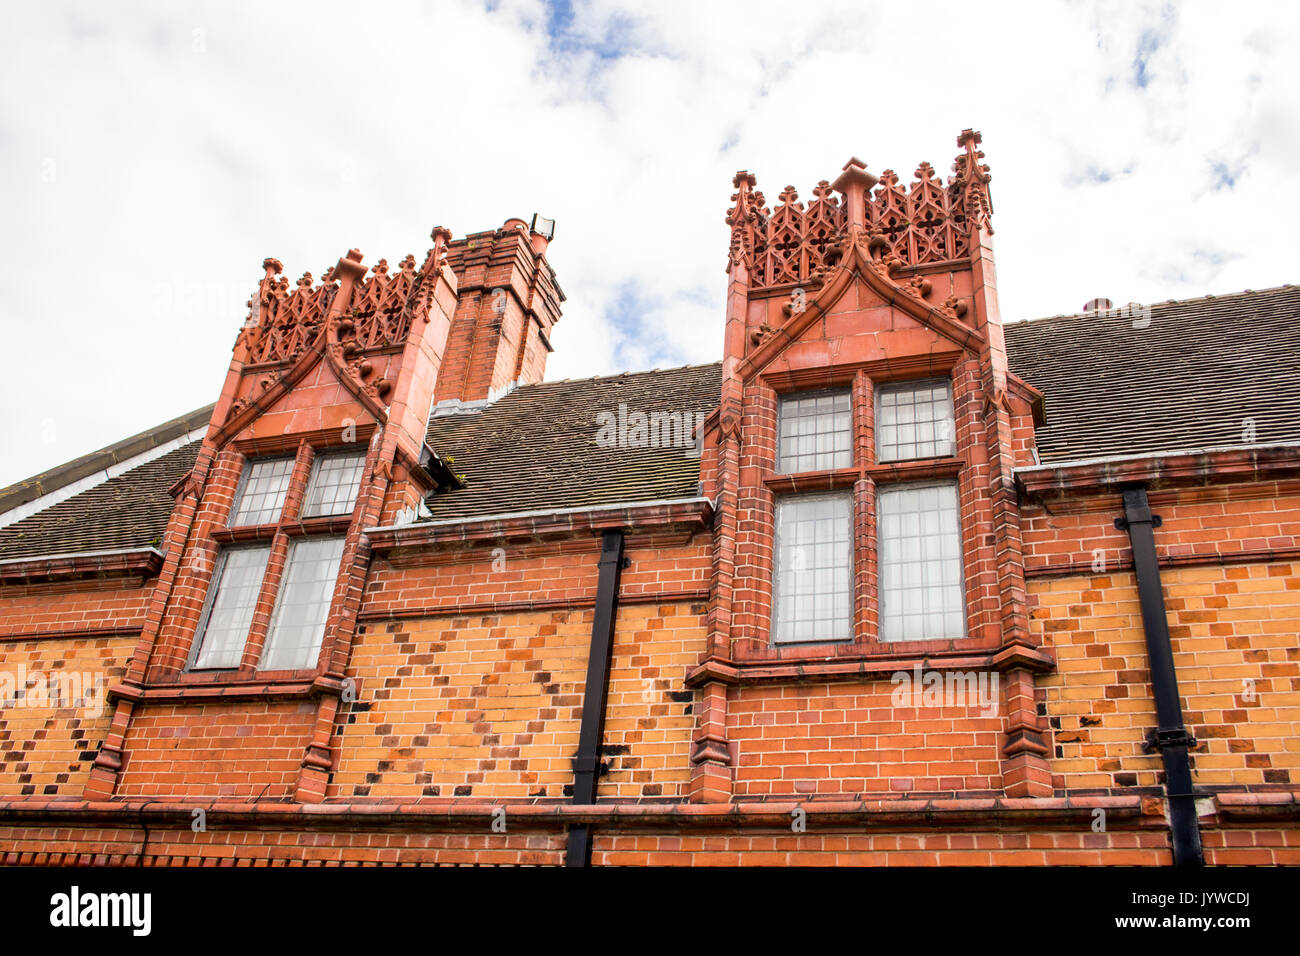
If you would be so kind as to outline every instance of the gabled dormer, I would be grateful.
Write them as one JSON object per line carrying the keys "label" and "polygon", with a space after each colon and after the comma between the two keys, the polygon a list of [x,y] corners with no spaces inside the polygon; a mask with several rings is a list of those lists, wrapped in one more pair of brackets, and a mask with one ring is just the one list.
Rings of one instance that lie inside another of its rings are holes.
{"label": "gabled dormer", "polygon": [[[209,748],[177,749],[162,730],[168,709],[208,707],[203,717],[226,733],[260,736],[253,749],[272,776],[280,767],[280,796],[319,801],[336,757],[331,743],[339,699],[357,691],[344,677],[371,552],[365,530],[418,514],[426,497],[461,481],[425,441],[430,411],[444,372],[462,381],[471,359],[462,349],[445,365],[450,341],[505,355],[511,382],[540,380],[561,294],[544,257],[546,241],[512,219],[500,229],[457,242],[441,226],[422,261],[409,254],[393,269],[385,259],[368,269],[353,249],[317,281],[307,272],[291,287],[278,260],[268,258],[194,467],[171,489],[175,502],[162,550],[166,554],[136,654],[118,687],[112,729],[98,756],[87,793],[104,797],[119,789],[141,797],[172,793],[150,768],[163,751],[186,792],[248,796]],[[484,280],[498,288],[496,323],[480,324]],[[475,274],[473,250],[486,246],[495,271]],[[461,277],[469,273],[474,308],[461,307]],[[151,711],[162,720],[136,720]]]}
{"label": "gabled dormer", "polygon": [[[922,162],[909,189],[888,169],[878,177],[852,158],[833,183],[822,180],[806,207],[789,186],[769,209],[752,173],[740,172],[734,181],[721,410],[706,472],[719,503],[709,655],[692,676],[711,709],[725,712],[724,686],[746,683],[885,678],[924,660],[926,668],[977,667],[1005,672],[1005,786],[1016,793],[1049,789],[1031,674],[1052,665],[1029,634],[1013,467],[1030,462],[1038,393],[1007,371],[991,246],[989,175],[974,131],[965,131],[947,184]],[[727,750],[722,720],[705,717],[697,743],[697,800],[726,792]]]}

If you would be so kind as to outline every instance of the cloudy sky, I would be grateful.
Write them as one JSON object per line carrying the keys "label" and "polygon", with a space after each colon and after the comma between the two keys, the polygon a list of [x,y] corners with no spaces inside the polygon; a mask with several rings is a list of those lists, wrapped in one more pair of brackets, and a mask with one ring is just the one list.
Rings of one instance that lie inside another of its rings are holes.
{"label": "cloudy sky", "polygon": [[875,172],[893,167],[905,181],[922,159],[946,174],[963,127],[981,129],[991,169],[1003,320],[1073,312],[1094,295],[1140,303],[1300,281],[1300,233],[1289,219],[1300,209],[1298,5],[1077,3],[645,3],[432,0],[422,3],[5,3],[0,41],[0,312],[7,361],[1,381],[0,486],[214,400],[263,257],[280,257],[290,277],[321,272],[354,245],[372,262],[425,251],[434,224],[462,235],[539,211],[558,222],[550,257],[568,297],[547,377],[577,377],[714,360],[720,350],[730,177],[745,167],[772,199],[789,182],[804,196],[856,154]]}

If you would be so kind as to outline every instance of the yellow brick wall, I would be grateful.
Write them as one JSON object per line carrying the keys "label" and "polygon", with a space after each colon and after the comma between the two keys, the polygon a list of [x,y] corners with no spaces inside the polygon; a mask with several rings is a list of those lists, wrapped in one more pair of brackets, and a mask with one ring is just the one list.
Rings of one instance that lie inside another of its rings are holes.
{"label": "yellow brick wall", "polygon": [[689,757],[694,726],[694,694],[684,687],[683,677],[701,659],[706,643],[705,604],[678,603],[659,605],[622,605],[618,612],[605,725],[604,756],[610,771],[599,780],[598,797],[683,799],[690,775]]}
{"label": "yellow brick wall", "polygon": [[58,706],[75,702],[59,699],[43,704],[30,692],[0,700],[0,796],[80,796],[89,773],[91,762],[107,731],[111,717],[111,705],[104,700],[104,691],[120,680],[138,639],[135,635],[106,638],[67,639],[0,642],[0,698],[35,678],[50,687],[49,675],[81,675],[79,684],[55,684],[66,687],[86,686],[91,689],[84,706]]}
{"label": "yellow brick wall", "polygon": [[[1162,575],[1185,721],[1200,740],[1193,757],[1195,783],[1200,787],[1300,783],[1300,561],[1228,566],[1165,568]],[[1140,744],[1156,722],[1135,580],[1131,572],[1029,579],[1033,626],[1057,655],[1058,671],[1039,679],[1059,754],[1051,760],[1057,786],[1077,788],[1155,785],[1161,764],[1158,754],[1144,754]]]}
{"label": "yellow brick wall", "polygon": [[576,750],[592,614],[590,610],[438,617],[366,626],[359,630],[348,673],[359,682],[358,703],[344,706],[340,761],[326,798],[382,797],[401,798],[470,796],[507,798],[562,797],[562,787],[572,781],[571,758]]}
{"label": "yellow brick wall", "polygon": [[[565,798],[577,746],[593,611],[581,609],[430,618],[364,626],[357,637],[349,672],[359,683],[359,701],[342,711],[340,761],[326,798],[402,798],[469,796],[506,799]],[[610,773],[600,779],[600,796],[677,797],[689,779],[693,694],[683,693],[682,677],[700,657],[705,639],[703,604],[676,603],[661,605],[624,604],[618,609],[605,738]]]}

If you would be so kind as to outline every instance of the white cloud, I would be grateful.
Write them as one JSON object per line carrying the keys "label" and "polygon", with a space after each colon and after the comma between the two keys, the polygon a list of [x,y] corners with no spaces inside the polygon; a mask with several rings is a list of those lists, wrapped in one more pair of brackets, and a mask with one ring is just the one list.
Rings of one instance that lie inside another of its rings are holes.
{"label": "white cloud", "polygon": [[19,479],[214,399],[262,257],[276,255],[289,273],[320,272],[354,245],[371,261],[422,252],[435,223],[464,235],[538,210],[559,220],[551,257],[569,298],[548,375],[555,379],[715,358],[720,350],[727,234],[722,223],[736,168],[752,170],[771,200],[788,181],[806,197],[853,153],[906,179],[923,159],[946,174],[962,127],[979,127],[992,169],[1001,303],[1006,320],[1073,311],[1091,297],[1146,301],[1291,282],[1300,242],[1285,210],[1300,208],[1291,162],[1297,151],[1297,14],[1291,6],[1106,4],[659,3],[640,7],[578,2],[562,36],[547,35],[556,17],[538,2],[490,3],[273,5],[159,4],[123,10],[99,5],[13,5],[0,44],[0,190],[7,216],[0,238],[0,320],[9,359],[0,392],[9,413],[0,436],[0,483]]}

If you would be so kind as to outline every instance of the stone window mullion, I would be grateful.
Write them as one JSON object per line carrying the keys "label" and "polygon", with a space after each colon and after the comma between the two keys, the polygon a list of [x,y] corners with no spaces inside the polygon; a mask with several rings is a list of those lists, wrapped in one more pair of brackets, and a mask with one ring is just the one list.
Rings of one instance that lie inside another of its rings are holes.
{"label": "stone window mullion", "polygon": [[281,529],[274,536],[260,593],[249,631],[241,663],[241,670],[254,670],[259,661],[274,612],[276,600],[284,574],[291,542],[290,535]]}
{"label": "stone window mullion", "polygon": [[853,636],[856,643],[871,640],[878,634],[877,567],[875,524],[875,482],[865,471],[874,460],[875,413],[874,408],[874,382],[865,372],[860,371],[855,375],[852,387],[854,422],[854,459],[859,476],[853,487],[853,557],[854,619]]}

